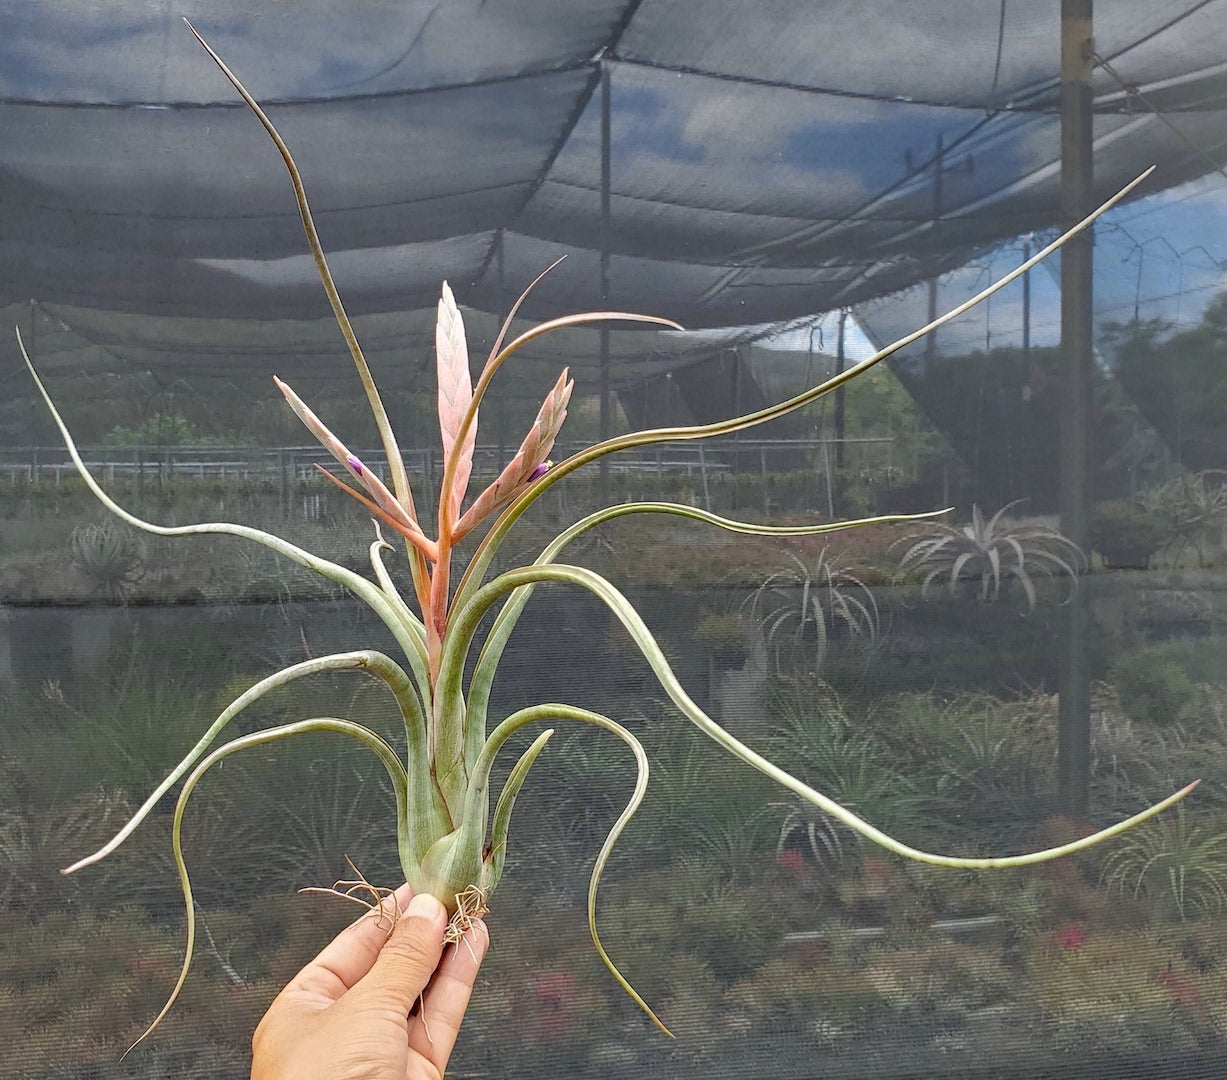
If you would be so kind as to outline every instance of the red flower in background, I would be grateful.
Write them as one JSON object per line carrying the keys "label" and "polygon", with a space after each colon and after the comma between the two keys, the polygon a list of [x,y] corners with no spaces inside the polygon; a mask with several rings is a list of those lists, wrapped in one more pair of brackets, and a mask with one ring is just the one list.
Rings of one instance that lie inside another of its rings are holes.
{"label": "red flower in background", "polygon": [[1057,930],[1057,940],[1062,949],[1078,949],[1084,946],[1089,938],[1086,928],[1080,924],[1068,924]]}
{"label": "red flower in background", "polygon": [[1173,1004],[1185,1008],[1194,1008],[1200,1005],[1201,1001],[1200,991],[1194,982],[1186,976],[1180,974],[1170,968],[1158,977],[1158,982],[1167,989]]}
{"label": "red flower in background", "polygon": [[777,857],[777,864],[780,869],[786,872],[800,883],[806,884],[812,882],[816,875],[810,862],[802,852],[797,850],[783,850]]}
{"label": "red flower in background", "polygon": [[537,1002],[533,1017],[533,1025],[537,1035],[545,1041],[552,1042],[565,1034],[580,1018],[574,1007],[577,989],[574,973],[563,971],[541,973],[532,983]]}

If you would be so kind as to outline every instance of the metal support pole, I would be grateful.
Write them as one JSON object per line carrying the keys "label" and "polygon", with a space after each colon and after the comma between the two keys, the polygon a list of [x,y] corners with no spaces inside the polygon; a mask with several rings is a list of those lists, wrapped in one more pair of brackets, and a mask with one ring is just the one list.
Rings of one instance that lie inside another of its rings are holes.
{"label": "metal support pole", "polygon": [[[1022,390],[1022,400],[1026,402],[1030,401],[1032,392],[1031,349],[1031,287],[1030,270],[1023,275],[1022,284],[1023,289],[1022,306],[1022,346],[1024,370],[1024,384]],[[1032,234],[1028,233],[1023,239],[1022,253],[1024,263],[1030,258],[1032,249]]]}
{"label": "metal support pole", "polygon": [[[1061,266],[1061,305],[1063,388],[1059,425],[1059,501],[1061,529],[1070,539],[1086,547],[1088,448],[1087,435],[1091,422],[1093,234],[1089,228],[1064,245]],[[1091,84],[1094,54],[1092,0],[1061,0],[1061,208],[1064,225],[1073,224],[1092,209],[1093,98]],[[1064,638],[1059,676],[1058,792],[1063,812],[1079,820],[1087,814],[1090,776],[1090,692],[1086,587],[1078,589],[1065,611]]]}
{"label": "metal support pole", "polygon": [[769,472],[768,473],[767,450],[765,447],[760,447],[759,453],[760,463],[760,479],[762,488],[763,510],[764,515],[769,515],[771,510],[768,488]]}
{"label": "metal support pole", "polygon": [[[28,303],[28,310],[29,320],[27,332],[27,349],[30,357],[41,364],[41,360],[38,356],[37,347],[37,311],[36,302],[32,297]],[[28,422],[29,442],[32,449],[32,461],[37,462],[37,449],[39,442],[39,421],[44,411],[36,407],[32,407],[27,410]],[[36,468],[30,479],[38,480]]]}
{"label": "metal support pole", "polygon": [[279,478],[280,506],[282,519],[288,519],[290,515],[291,498],[290,462],[287,450],[283,448],[277,450]]}
{"label": "metal support pole", "polygon": [[[944,168],[944,144],[942,135],[938,134],[936,138],[935,151],[932,208],[932,220],[935,226],[940,219],[942,213],[943,193],[942,189]],[[937,293],[938,281],[937,276],[930,278],[928,285],[928,322],[932,323],[937,317],[938,298]],[[936,331],[932,331],[926,336],[925,351],[925,361],[933,359],[936,355],[937,346]]]}
{"label": "metal support pole", "polygon": [[[611,139],[611,93],[609,64],[601,61],[601,132],[600,251],[600,290],[603,309],[609,310],[610,237]],[[603,323],[600,328],[599,361],[599,431],[602,442],[611,436],[610,366],[610,342],[608,325]],[[598,480],[603,502],[608,502],[609,490],[608,456],[600,458]]]}
{"label": "metal support pole", "polygon": [[[742,397],[742,380],[741,359],[738,348],[734,347],[727,352],[732,357],[731,376],[731,386],[733,401],[732,415],[739,416],[743,414]],[[739,431],[734,433],[732,439],[733,445],[732,464],[733,468],[732,507],[735,511],[739,507],[737,478],[740,474],[742,466],[740,448],[741,436]]]}
{"label": "metal support pole", "polygon": [[827,508],[829,521],[835,521],[835,510],[832,471],[829,441],[824,439],[822,443],[822,452],[826,484]]}
{"label": "metal support pole", "polygon": [[[835,390],[834,419],[836,446],[836,470],[843,470],[845,463],[845,385],[841,384]],[[846,368],[845,347],[845,331],[848,309],[842,309],[839,316],[836,359],[837,375],[842,375]]]}
{"label": "metal support pole", "polygon": [[697,444],[704,502],[704,507],[710,514],[711,510],[711,502],[706,463],[704,445],[701,439]]}

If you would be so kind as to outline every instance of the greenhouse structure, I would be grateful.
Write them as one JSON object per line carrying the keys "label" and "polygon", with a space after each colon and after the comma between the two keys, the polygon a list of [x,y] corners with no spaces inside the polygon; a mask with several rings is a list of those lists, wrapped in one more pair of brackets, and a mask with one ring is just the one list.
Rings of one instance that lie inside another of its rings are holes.
{"label": "greenhouse structure", "polygon": [[1206,1078],[1227,1075],[1227,0],[584,0],[357,0],[329,3],[0,2],[0,1053],[0,1080],[252,1076],[251,1035],[282,987],[356,916],[359,903],[407,883],[448,905],[459,957],[483,912],[491,941],[447,1072],[456,1078]]}

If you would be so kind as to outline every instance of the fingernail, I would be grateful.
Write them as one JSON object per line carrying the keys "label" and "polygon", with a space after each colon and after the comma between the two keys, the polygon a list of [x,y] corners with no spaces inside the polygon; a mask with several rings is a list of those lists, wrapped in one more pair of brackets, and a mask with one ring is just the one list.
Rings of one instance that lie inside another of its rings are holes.
{"label": "fingernail", "polygon": [[483,958],[487,951],[490,943],[489,933],[483,921],[475,920],[469,934],[469,938],[479,961]]}
{"label": "fingernail", "polygon": [[436,921],[446,916],[445,909],[441,902],[431,894],[423,892],[415,895],[411,900],[405,910],[405,915],[421,917],[431,921]]}

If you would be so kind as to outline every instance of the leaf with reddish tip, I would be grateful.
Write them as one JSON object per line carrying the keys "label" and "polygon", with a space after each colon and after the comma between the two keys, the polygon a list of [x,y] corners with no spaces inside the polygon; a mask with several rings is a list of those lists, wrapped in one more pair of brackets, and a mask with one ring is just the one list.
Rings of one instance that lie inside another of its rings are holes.
{"label": "leaf with reddish tip", "polygon": [[343,444],[285,382],[274,376],[274,382],[285,397],[292,410],[323,446],[356,478],[360,478],[362,469],[354,467],[353,463],[358,461]]}
{"label": "leaf with reddish tip", "polygon": [[363,465],[356,457],[346,464],[370,494],[377,505],[392,519],[398,523],[398,530],[402,532],[409,531],[424,535],[414,516],[400,503],[377,475]]}
{"label": "leaf with reddish tip", "polygon": [[[454,531],[454,537],[457,541],[473,529],[485,517],[495,509],[504,504],[518,492],[523,485],[527,476],[533,472],[535,467],[527,465],[524,445],[502,471],[497,479],[486,488],[459,520]],[[540,424],[535,422],[525,439],[525,443],[535,442],[540,434]]]}
{"label": "leaf with reddish tip", "polygon": [[349,473],[365,487],[378,507],[384,511],[385,519],[403,533],[413,531],[422,536],[421,529],[412,514],[398,502],[376,474],[364,466],[297,395],[290,386],[274,376],[274,382],[281,391],[292,409],[319,441]]}
{"label": "leaf with reddish tip", "polygon": [[438,562],[438,551],[437,544],[425,537],[418,525],[401,514],[390,513],[378,504],[347,485],[343,481],[321,465],[315,466],[325,478],[365,506],[371,513],[394,529],[412,543],[414,547],[432,562]]}
{"label": "leaf with reddish tip", "polygon": [[445,281],[439,303],[436,336],[438,383],[438,407],[444,457],[445,475],[451,474],[450,490],[441,491],[441,510],[440,533],[455,524],[466,491],[471,469],[477,427],[476,416],[465,431],[459,446],[456,441],[472,398],[472,384],[463,322],[450,288]]}
{"label": "leaf with reddish tip", "polygon": [[538,465],[546,459],[566,418],[568,405],[574,386],[574,381],[569,378],[569,368],[564,368],[557,382],[545,399],[537,419],[542,424],[545,440],[540,451],[536,456]]}
{"label": "leaf with reddish tip", "polygon": [[565,369],[545,399],[534,422],[516,454],[498,477],[477,499],[456,525],[455,538],[459,539],[473,529],[483,518],[513,497],[528,484],[537,478],[548,457],[567,414],[567,406],[575,383],[568,378],[569,369]]}

